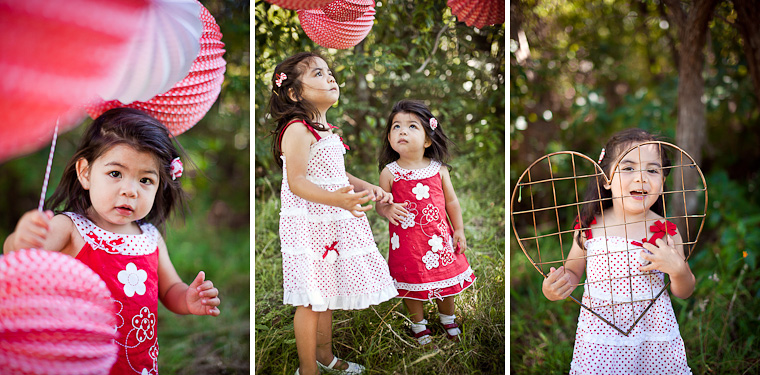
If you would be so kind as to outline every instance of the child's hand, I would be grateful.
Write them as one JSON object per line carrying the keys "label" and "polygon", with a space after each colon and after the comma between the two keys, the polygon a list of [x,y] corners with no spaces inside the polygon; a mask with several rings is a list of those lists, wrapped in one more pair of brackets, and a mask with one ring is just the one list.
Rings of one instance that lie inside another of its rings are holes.
{"label": "child's hand", "polygon": [[380,187],[378,186],[373,185],[371,189],[369,189],[373,192],[374,196],[373,201],[380,203],[392,204],[393,202],[393,197],[391,193],[387,192]]}
{"label": "child's hand", "polygon": [[370,191],[366,191],[358,193],[352,193],[350,192],[354,187],[350,185],[332,192],[337,195],[337,201],[335,206],[345,209],[352,213],[356,217],[360,217],[365,216],[363,212],[372,209],[373,205],[361,206],[373,198],[373,193]]}
{"label": "child's hand", "polygon": [[209,280],[205,280],[205,273],[201,270],[194,280],[189,286],[186,293],[186,300],[189,313],[195,315],[208,315],[217,316],[221,313],[218,307],[220,304],[220,300],[218,297],[218,289],[214,287],[212,282]]}
{"label": "child's hand", "polygon": [[458,254],[464,253],[467,248],[466,241],[463,229],[456,229],[458,230],[454,230],[453,237],[453,241],[455,249],[455,252]]}
{"label": "child's hand", "polygon": [[639,270],[643,272],[646,271],[658,270],[673,276],[677,275],[683,272],[688,272],[686,263],[683,254],[679,254],[674,245],[674,241],[672,237],[668,237],[666,242],[662,239],[656,239],[657,246],[645,242],[642,246],[652,254],[642,250],[640,254],[641,258],[650,262],[648,265],[639,267]]}
{"label": "child's hand", "polygon": [[408,205],[408,201],[403,203],[391,203],[388,207],[386,212],[387,218],[391,224],[397,225],[404,220],[407,216],[409,212],[404,208]]}
{"label": "child's hand", "polygon": [[39,212],[38,210],[31,210],[24,214],[19,221],[13,234],[12,249],[17,250],[31,248],[43,248],[47,239],[50,221],[54,215],[52,211]]}
{"label": "child's hand", "polygon": [[551,266],[549,276],[544,279],[542,286],[542,291],[546,298],[552,301],[562,300],[570,296],[570,295],[575,288],[571,281],[570,275],[566,272],[564,266],[561,266],[558,270]]}

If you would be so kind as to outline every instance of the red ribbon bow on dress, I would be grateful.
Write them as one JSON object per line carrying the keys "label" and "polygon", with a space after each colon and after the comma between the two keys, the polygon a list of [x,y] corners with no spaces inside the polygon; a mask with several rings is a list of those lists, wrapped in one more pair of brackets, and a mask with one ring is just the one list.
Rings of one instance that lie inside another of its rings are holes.
{"label": "red ribbon bow on dress", "polygon": [[86,235],[94,241],[95,249],[102,249],[107,252],[112,254],[117,253],[121,252],[113,247],[121,247],[124,243],[124,239],[120,237],[113,240],[107,242],[99,237],[91,231]]}
{"label": "red ribbon bow on dress", "polygon": [[405,173],[397,172],[393,172],[394,176],[394,177],[393,181],[396,182],[402,179],[406,179],[410,178],[413,172],[414,171],[409,171]]}
{"label": "red ribbon bow on dress", "polygon": [[[342,137],[339,136],[339,138],[341,141],[341,142],[346,149],[350,151],[350,147],[344,142]],[[338,129],[338,127],[330,124],[328,124],[331,129]]]}
{"label": "red ribbon bow on dress", "polygon": [[677,227],[674,223],[667,221],[663,222],[661,221],[657,221],[648,229],[652,232],[652,236],[648,240],[643,237],[642,242],[634,241],[630,242],[634,245],[639,246],[643,246],[643,243],[648,243],[656,245],[656,240],[664,238],[666,233],[671,236],[675,236]]}
{"label": "red ribbon bow on dress", "polygon": [[[338,245],[338,241],[334,241],[331,245],[327,246],[325,246],[325,250],[322,256],[323,259],[331,264],[334,263],[337,258],[339,254],[338,250],[336,248],[337,243]],[[334,251],[334,253],[330,253],[330,251]]]}

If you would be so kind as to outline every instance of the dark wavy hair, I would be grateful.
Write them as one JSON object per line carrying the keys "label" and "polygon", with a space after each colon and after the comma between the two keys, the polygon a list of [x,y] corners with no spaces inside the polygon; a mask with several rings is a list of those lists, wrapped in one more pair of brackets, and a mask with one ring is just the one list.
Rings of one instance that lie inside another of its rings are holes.
{"label": "dark wavy hair", "polygon": [[379,170],[382,170],[389,163],[398,160],[400,156],[391,146],[388,137],[390,133],[394,117],[400,113],[408,113],[416,116],[421,122],[425,131],[427,138],[431,141],[431,145],[424,150],[424,157],[437,161],[448,167],[450,167],[447,163],[450,157],[448,148],[451,142],[445,134],[440,120],[438,119],[438,126],[434,130],[430,125],[430,119],[434,117],[431,111],[422,101],[412,100],[401,100],[394,105],[388,118],[383,137],[383,143],[378,160]]}
{"label": "dark wavy hair", "polygon": [[[325,131],[329,129],[328,125],[315,122],[312,119],[317,117],[319,113],[316,107],[302,97],[303,87],[301,77],[308,69],[310,62],[317,57],[326,61],[321,55],[315,52],[302,52],[289,57],[276,66],[272,79],[272,94],[269,101],[267,112],[276,123],[276,128],[270,133],[273,139],[272,146],[272,153],[277,164],[282,168],[281,151],[281,137],[289,122],[293,120],[299,120],[320,131]],[[287,78],[281,81],[279,88],[276,83],[278,76],[284,73]]]}
{"label": "dark wavy hair", "polygon": [[165,126],[153,117],[139,110],[128,108],[115,108],[104,113],[94,120],[85,132],[74,155],[65,167],[61,181],[53,194],[46,202],[46,208],[57,209],[56,213],[67,211],[86,216],[88,210],[92,205],[89,193],[81,185],[77,177],[76,164],[78,160],[85,159],[90,166],[101,156],[114,146],[127,145],[140,152],[149,152],[155,157],[159,165],[164,167],[159,169],[159,185],[153,205],[147,216],[141,220],[152,224],[163,232],[166,221],[174,210],[180,209],[183,216],[186,198],[179,179],[172,181],[170,173],[170,162],[180,156],[172,141],[173,137]]}
{"label": "dark wavy hair", "polygon": [[[603,171],[609,176],[612,168],[622,152],[636,144],[651,141],[661,141],[660,137],[638,128],[630,128],[614,134],[608,141],[604,147],[605,155],[600,164]],[[596,215],[600,214],[603,210],[612,206],[612,191],[604,188],[606,181],[603,176],[596,176],[596,184],[592,183],[587,188],[584,199],[585,203],[581,206],[580,215],[580,230],[589,229]],[[663,178],[669,176],[671,162],[666,150],[659,146],[661,154]],[[661,194],[650,209],[658,214],[664,217],[664,200]],[[584,245],[580,235],[575,240],[583,249]],[[665,184],[662,192],[666,191]]]}

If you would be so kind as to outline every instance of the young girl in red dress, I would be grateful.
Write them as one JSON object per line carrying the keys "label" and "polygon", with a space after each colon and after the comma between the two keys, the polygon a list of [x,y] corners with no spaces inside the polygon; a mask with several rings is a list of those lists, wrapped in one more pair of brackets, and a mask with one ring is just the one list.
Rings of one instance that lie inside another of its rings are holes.
{"label": "young girl in red dress", "polygon": [[431,342],[431,331],[425,327],[428,323],[423,314],[423,301],[435,301],[438,306],[440,322],[446,330],[448,339],[457,340],[461,330],[456,322],[454,297],[473,284],[475,276],[464,254],[467,247],[461,209],[453,187],[446,162],[448,158],[448,140],[440,123],[433,116],[428,107],[417,101],[403,100],[395,104],[389,117],[385,133],[379,164],[381,170],[380,187],[393,194],[394,203],[377,205],[377,211],[389,220],[390,247],[388,260],[389,268],[412,321],[412,329],[418,342],[423,345]]}
{"label": "young girl in red dress", "polygon": [[651,134],[641,129],[628,129],[615,134],[603,148],[599,164],[608,176],[621,153],[638,145],[622,157],[611,181],[599,178],[586,191],[586,203],[582,207],[573,245],[563,267],[551,267],[549,276],[543,281],[542,292],[551,301],[566,299],[579,284],[582,273],[587,272],[582,303],[618,326],[630,327],[638,316],[646,312],[627,336],[618,331],[584,308],[580,311],[570,374],[691,374],[686,359],[684,344],[667,291],[663,292],[647,312],[651,297],[665,287],[664,274],[669,274],[672,294],[679,298],[688,298],[694,290],[695,279],[685,258],[681,237],[675,224],[663,219],[664,209],[663,197],[665,178],[669,173],[670,162],[668,156],[658,144],[640,144],[657,139]]}
{"label": "young girl in red dress", "polygon": [[316,53],[302,52],[286,59],[275,68],[273,79],[273,92],[269,104],[269,113],[277,124],[273,134],[273,155],[283,169],[279,231],[283,264],[284,303],[295,306],[294,327],[299,364],[296,374],[309,375],[317,374],[320,368],[339,374],[360,374],[365,370],[362,365],[338,359],[332,352],[332,309],[347,310],[364,309],[388,300],[397,295],[384,258],[378,250],[365,212],[373,207],[367,201],[389,202],[392,196],[379,187],[357,178],[346,172],[344,162],[346,147],[326,119],[326,113],[339,98],[339,87],[325,60]]}
{"label": "young girl in red dress", "polygon": [[174,209],[183,205],[183,194],[179,178],[182,172],[181,161],[166,127],[152,117],[136,109],[118,108],[107,111],[96,119],[86,131],[75,154],[66,167],[60,184],[47,203],[47,207],[64,210],[55,216],[52,211],[41,212],[34,210],[23,215],[14,232],[4,242],[4,253],[27,248],[38,248],[64,253],[82,261],[105,281],[115,305],[118,359],[109,373],[122,374],[158,375],[157,358],[159,349],[156,331],[158,299],[173,313],[217,316],[220,312],[218,291],[202,270],[189,285],[182,282],[171,262],[165,243],[159,231]]}

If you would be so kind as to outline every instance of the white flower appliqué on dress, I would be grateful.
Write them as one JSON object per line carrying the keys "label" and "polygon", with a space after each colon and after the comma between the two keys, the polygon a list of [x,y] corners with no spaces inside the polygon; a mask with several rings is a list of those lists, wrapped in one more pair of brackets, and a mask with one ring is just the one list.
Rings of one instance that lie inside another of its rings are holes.
{"label": "white flower appliqu\u00e9 on dress", "polygon": [[443,240],[440,236],[434,235],[428,242],[429,246],[430,245],[433,252],[438,252],[443,249]]}
{"label": "white flower appliqu\u00e9 on dress", "polygon": [[399,236],[396,234],[398,233],[393,233],[393,235],[391,238],[391,242],[392,250],[398,249],[400,245],[399,240]]}
{"label": "white flower appliqu\u00e9 on dress", "polygon": [[145,282],[147,279],[147,272],[144,270],[138,270],[135,265],[135,264],[131,262],[127,264],[126,269],[118,272],[117,277],[120,282],[124,284],[124,291],[127,297],[132,297],[136,293],[139,295],[144,295],[146,288]]}
{"label": "white flower appliqu\u00e9 on dress", "polygon": [[415,225],[415,214],[409,212],[406,217],[402,220],[400,224],[403,229],[406,229]]}
{"label": "white flower appliqu\u00e9 on dress", "polygon": [[432,251],[428,251],[422,258],[422,260],[428,270],[439,267],[439,260],[440,256]]}
{"label": "white flower appliqu\u00e9 on dress", "polygon": [[139,342],[143,342],[147,339],[153,339],[155,332],[155,328],[156,318],[154,314],[149,311],[148,307],[143,307],[140,311],[139,315],[135,315],[132,319],[132,323],[133,327],[136,331],[136,338]]}
{"label": "white flower appliqu\u00e9 on dress", "polygon": [[412,193],[416,194],[416,199],[419,200],[426,199],[430,197],[429,190],[429,186],[424,185],[421,183],[417,183],[417,185],[412,189]]}

